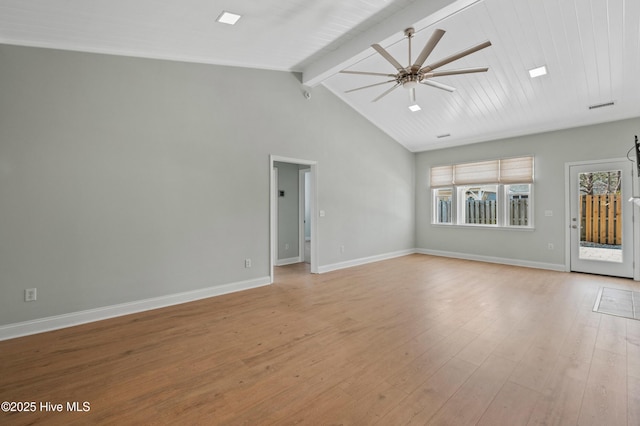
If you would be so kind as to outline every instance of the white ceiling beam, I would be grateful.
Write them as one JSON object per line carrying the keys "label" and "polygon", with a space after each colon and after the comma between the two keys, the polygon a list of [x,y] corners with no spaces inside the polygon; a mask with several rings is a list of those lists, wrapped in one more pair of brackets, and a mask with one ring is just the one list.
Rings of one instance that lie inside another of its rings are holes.
{"label": "white ceiling beam", "polygon": [[371,55],[374,51],[369,47],[375,43],[387,44],[385,40],[392,38],[391,42],[395,41],[395,38],[404,36],[403,32],[405,28],[412,26],[419,30],[435,23],[482,0],[434,0],[430,1],[416,1],[385,20],[355,37],[337,49],[320,58],[306,67],[302,74],[302,81],[305,86],[314,87],[331,76],[353,64]]}

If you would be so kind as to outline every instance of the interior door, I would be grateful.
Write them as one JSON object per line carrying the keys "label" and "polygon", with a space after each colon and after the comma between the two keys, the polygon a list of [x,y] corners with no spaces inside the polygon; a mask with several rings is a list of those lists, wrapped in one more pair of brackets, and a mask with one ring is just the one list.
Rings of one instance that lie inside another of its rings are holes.
{"label": "interior door", "polygon": [[632,203],[627,202],[632,192],[632,170],[631,163],[627,161],[611,161],[569,166],[570,192],[570,271],[584,272],[621,277],[633,277],[633,214]]}

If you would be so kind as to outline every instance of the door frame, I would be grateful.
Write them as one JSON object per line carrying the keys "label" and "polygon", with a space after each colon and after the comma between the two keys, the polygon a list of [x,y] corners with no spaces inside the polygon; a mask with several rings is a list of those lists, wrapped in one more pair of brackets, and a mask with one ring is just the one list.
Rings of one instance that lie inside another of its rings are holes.
{"label": "door frame", "polygon": [[[589,160],[565,163],[565,254],[565,272],[571,272],[571,251],[572,247],[571,236],[571,167],[578,166],[594,165],[618,162],[628,162],[629,158],[615,158],[595,160]],[[633,239],[630,246],[633,251],[633,279],[637,281],[640,280],[640,262],[635,261],[635,257],[640,253],[639,248],[640,239],[638,235],[640,227],[636,225],[637,205],[631,208],[632,216],[630,222],[633,229],[629,232]],[[631,179],[631,195],[637,194],[637,179],[632,167],[631,176],[627,177]],[[624,203],[629,202],[626,200],[622,200]]]}
{"label": "door frame", "polygon": [[306,243],[305,234],[305,201],[308,196],[307,191],[305,185],[305,177],[308,172],[310,175],[310,169],[305,168],[299,170],[299,237],[299,256],[302,262],[306,261],[305,260],[305,247]]}
{"label": "door frame", "polygon": [[318,162],[316,161],[286,157],[271,154],[269,157],[269,200],[270,206],[269,210],[270,222],[269,255],[270,263],[270,282],[273,283],[274,279],[274,257],[277,252],[277,248],[275,244],[277,240],[277,201],[274,174],[274,162],[280,162],[301,165],[310,166],[310,195],[309,193],[311,238],[310,251],[310,267],[311,273],[318,273],[318,227],[316,215],[317,203]]}

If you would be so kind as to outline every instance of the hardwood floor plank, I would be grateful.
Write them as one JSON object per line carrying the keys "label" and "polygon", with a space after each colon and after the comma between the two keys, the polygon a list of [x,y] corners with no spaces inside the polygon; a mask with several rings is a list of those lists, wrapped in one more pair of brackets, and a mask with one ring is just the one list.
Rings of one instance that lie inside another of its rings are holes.
{"label": "hardwood floor plank", "polygon": [[560,375],[554,378],[553,382],[538,399],[528,422],[528,426],[556,426],[573,425],[577,424],[585,388],[586,382],[567,375]]}
{"label": "hardwood floor plank", "polygon": [[420,386],[445,364],[466,346],[478,336],[463,330],[458,331],[442,341],[432,349],[418,357],[404,368],[401,369],[387,379],[388,382],[404,390],[408,393],[412,392]]}
{"label": "hardwood floor plank", "polygon": [[634,377],[628,377],[628,408],[629,406],[628,415],[628,425],[640,425],[640,378]]}
{"label": "hardwood floor plank", "polygon": [[350,402],[339,409],[324,409],[315,416],[311,416],[306,409],[299,414],[306,419],[306,424],[341,425],[372,425],[377,423],[407,395],[400,389],[386,383],[383,383],[378,386],[358,399],[351,398]]}
{"label": "hardwood floor plank", "polygon": [[628,416],[627,407],[628,398],[627,391],[626,357],[618,354],[600,349],[595,349],[589,375],[582,404],[579,420],[579,425],[626,425]]}
{"label": "hardwood floor plank", "polygon": [[418,388],[400,402],[380,420],[380,424],[385,425],[424,424],[431,418],[474,372],[477,366],[453,357]]}
{"label": "hardwood floor plank", "polygon": [[493,352],[494,354],[518,363],[533,344],[539,319],[536,314],[531,314],[522,319],[506,338],[502,340]]}
{"label": "hardwood floor plank", "polygon": [[509,381],[503,387],[482,416],[477,424],[479,426],[509,425],[514,426],[523,425],[527,425],[528,421],[540,394],[533,390]]}
{"label": "hardwood floor plank", "polygon": [[475,425],[480,419],[486,410],[505,383],[515,367],[516,363],[511,360],[492,355],[472,375],[430,420],[428,425]]}
{"label": "hardwood floor plank", "polygon": [[624,318],[608,315],[603,315],[601,319],[600,325],[595,347],[601,349],[609,351],[621,355],[626,356],[627,350],[627,343],[626,328],[627,320]]}
{"label": "hardwood floor plank", "polygon": [[627,367],[629,376],[640,379],[640,321],[636,320],[626,319],[627,333],[626,345],[627,355]]}
{"label": "hardwood floor plank", "polygon": [[524,424],[528,413],[528,425],[638,424],[640,389],[640,321],[619,319],[592,312],[596,293],[603,286],[640,291],[640,285],[630,280],[532,269],[423,255],[413,255],[313,276],[303,264],[276,268],[276,279],[273,285],[64,329],[0,342],[0,401],[90,402],[90,412],[0,413],[1,425],[170,424],[260,425],[277,424],[454,424]]}

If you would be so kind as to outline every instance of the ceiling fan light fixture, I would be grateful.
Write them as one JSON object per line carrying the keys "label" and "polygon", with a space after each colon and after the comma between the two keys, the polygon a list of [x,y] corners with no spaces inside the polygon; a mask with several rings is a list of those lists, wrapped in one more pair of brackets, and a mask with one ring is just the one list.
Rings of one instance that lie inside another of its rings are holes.
{"label": "ceiling fan light fixture", "polygon": [[531,78],[535,78],[546,75],[547,73],[547,69],[545,65],[535,68],[529,70],[529,74]]}
{"label": "ceiling fan light fixture", "polygon": [[402,83],[403,87],[404,88],[409,90],[414,88],[417,87],[418,83],[416,80],[408,80]]}
{"label": "ceiling fan light fixture", "polygon": [[417,104],[415,104],[408,107],[410,111],[415,112],[420,111],[421,109],[421,107]]}
{"label": "ceiling fan light fixture", "polygon": [[218,17],[216,20],[217,22],[226,24],[231,25],[235,25],[237,22],[241,17],[241,15],[225,11],[223,11]]}

